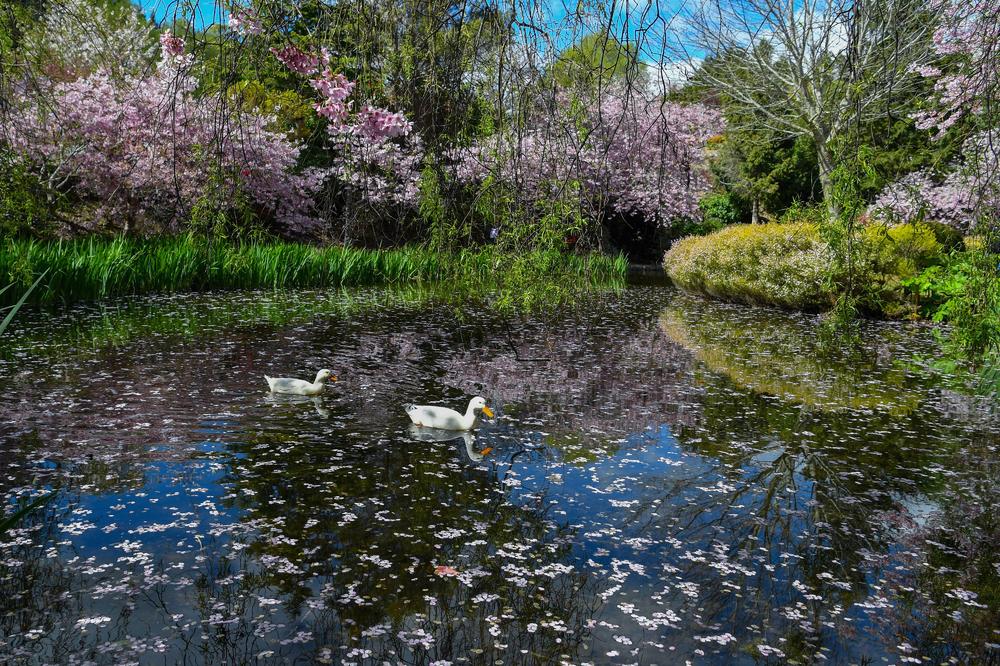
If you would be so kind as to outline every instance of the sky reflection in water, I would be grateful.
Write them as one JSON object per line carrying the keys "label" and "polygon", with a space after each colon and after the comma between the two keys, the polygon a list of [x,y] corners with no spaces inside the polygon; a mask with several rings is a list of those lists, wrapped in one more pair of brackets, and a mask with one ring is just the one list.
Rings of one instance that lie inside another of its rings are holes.
{"label": "sky reflection in water", "polygon": [[[991,465],[970,465],[970,446],[995,455],[998,424],[988,405],[932,384],[901,361],[935,350],[927,330],[898,324],[866,324],[863,349],[828,349],[817,344],[814,318],[686,299],[663,287],[639,287],[595,299],[561,315],[507,325],[492,314],[436,306],[419,295],[234,294],[135,300],[114,310],[87,308],[20,321],[21,348],[5,348],[0,375],[12,378],[0,424],[2,489],[8,498],[40,485],[59,490],[58,500],[0,541],[0,660],[16,663],[383,663],[429,664],[614,663],[803,663],[996,658],[995,600],[954,586],[922,591],[919,554],[903,534]],[[500,415],[471,438],[412,432],[401,405],[412,400],[462,406],[472,394],[484,394]],[[341,378],[321,400],[267,396],[263,373],[308,376],[328,366]],[[915,621],[919,610],[943,599],[954,625]],[[925,605],[908,605],[893,590],[915,583]]]}

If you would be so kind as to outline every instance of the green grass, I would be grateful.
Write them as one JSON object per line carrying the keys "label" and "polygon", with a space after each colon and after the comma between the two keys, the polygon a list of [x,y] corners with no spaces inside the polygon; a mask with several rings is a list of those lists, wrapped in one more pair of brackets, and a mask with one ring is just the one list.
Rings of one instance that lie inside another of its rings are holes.
{"label": "green grass", "polygon": [[[0,244],[0,280],[20,286],[0,294],[0,304],[12,304],[24,295],[24,290],[44,274],[29,298],[28,303],[64,303],[142,294],[235,289],[281,289],[392,285],[460,279],[488,283],[504,274],[512,259],[490,247],[472,251],[441,253],[418,247],[372,250],[339,246],[321,247],[296,243],[236,244],[208,241],[189,236],[150,239],[94,237],[70,241],[50,242],[8,239]],[[539,264],[551,268],[552,274],[596,285],[623,279],[627,265],[623,257],[583,256],[556,253]]]}

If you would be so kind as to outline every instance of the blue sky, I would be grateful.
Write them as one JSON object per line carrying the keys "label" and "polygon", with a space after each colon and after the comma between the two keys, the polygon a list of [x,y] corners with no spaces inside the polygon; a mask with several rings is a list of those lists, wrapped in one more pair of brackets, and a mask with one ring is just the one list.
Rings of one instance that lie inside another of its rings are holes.
{"label": "blue sky", "polygon": [[[632,0],[615,4],[615,12],[611,21],[613,34],[620,38],[640,42],[640,58],[655,71],[659,69],[660,52],[668,25],[672,22],[683,0]],[[576,0],[548,0],[544,5],[545,17],[540,19],[549,25],[548,37],[557,51],[566,48],[589,32],[595,32],[607,26],[607,16],[590,8],[580,16],[573,16],[577,7]],[[193,11],[196,29],[227,21],[227,13],[222,0],[133,0],[146,14],[159,22],[169,21],[174,17],[190,17]],[[688,59],[673,53],[666,57],[667,62],[662,69],[669,80],[678,77],[690,67],[685,63]],[[524,35],[529,39],[537,39],[537,33],[528,32]],[[536,47],[544,48],[544,44],[536,43]],[[652,74],[653,79],[659,79],[658,74]],[[502,6],[506,0],[498,0]]]}
{"label": "blue sky", "polygon": [[195,24],[197,29],[213,23],[222,22],[227,15],[224,6],[217,0],[133,0],[134,4],[140,7],[146,15],[158,21],[168,20],[176,16],[190,16],[193,8],[195,15]]}

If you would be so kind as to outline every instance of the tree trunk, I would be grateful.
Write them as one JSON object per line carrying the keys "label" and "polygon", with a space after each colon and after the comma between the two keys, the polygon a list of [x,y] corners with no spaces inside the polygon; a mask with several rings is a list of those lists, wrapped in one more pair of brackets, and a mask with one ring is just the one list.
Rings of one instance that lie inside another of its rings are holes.
{"label": "tree trunk", "polygon": [[751,219],[751,223],[755,225],[759,223],[759,200],[755,197],[752,202]]}
{"label": "tree trunk", "polygon": [[832,154],[825,140],[819,136],[815,136],[820,182],[824,201],[830,221],[835,222],[839,220],[841,211],[834,197],[832,176],[834,167]]}

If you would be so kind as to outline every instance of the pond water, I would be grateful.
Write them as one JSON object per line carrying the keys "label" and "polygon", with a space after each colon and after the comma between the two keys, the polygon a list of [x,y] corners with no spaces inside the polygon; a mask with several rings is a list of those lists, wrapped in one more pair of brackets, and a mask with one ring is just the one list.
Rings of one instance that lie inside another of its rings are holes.
{"label": "pond water", "polygon": [[[9,501],[46,488],[56,498],[0,537],[0,663],[664,664],[867,663],[999,663],[1000,558],[983,540],[996,523],[1000,421],[991,404],[923,371],[919,359],[935,354],[933,330],[914,324],[865,323],[860,345],[820,344],[815,317],[707,302],[648,284],[592,297],[558,312],[520,320],[446,303],[419,291],[240,293],[148,298],[23,316],[0,354],[4,399],[0,422],[0,491]],[[410,402],[463,406],[480,393],[498,413],[471,436],[413,429],[401,407]],[[310,377],[323,366],[340,376],[321,399],[270,397],[262,374]]]}

